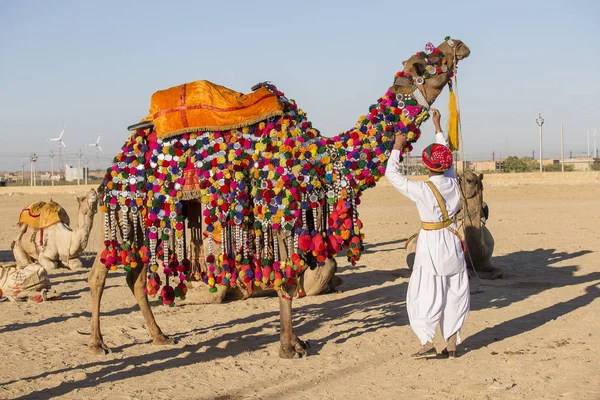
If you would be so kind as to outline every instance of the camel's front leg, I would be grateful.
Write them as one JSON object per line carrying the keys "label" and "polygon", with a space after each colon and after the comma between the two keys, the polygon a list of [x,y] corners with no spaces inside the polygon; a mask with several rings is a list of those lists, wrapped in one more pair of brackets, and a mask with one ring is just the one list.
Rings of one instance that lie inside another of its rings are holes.
{"label": "camel's front leg", "polygon": [[133,269],[127,273],[127,282],[136,299],[144,318],[151,336],[155,345],[169,345],[175,343],[164,334],[163,334],[160,328],[157,324],[148,301],[148,297],[144,290],[147,282],[147,279],[144,267],[143,265]]}
{"label": "camel's front leg", "polygon": [[52,271],[58,269],[60,265],[58,261],[53,260],[41,253],[38,260],[37,261],[44,269],[48,271]]}
{"label": "camel's front leg", "polygon": [[20,242],[20,237],[19,240],[15,241],[13,249],[13,254],[19,268],[20,267],[25,266],[29,264],[33,261],[29,256],[25,250],[23,248]]}
{"label": "camel's front leg", "polygon": [[280,345],[279,356],[282,358],[300,358],[306,355],[307,344],[300,340],[293,331],[292,324],[292,300],[282,297],[280,293],[279,297],[280,309]]}
{"label": "camel's front leg", "polygon": [[65,268],[67,268],[72,271],[79,271],[85,269],[84,265],[83,264],[79,258],[72,258],[68,260],[67,265],[65,265]]}
{"label": "camel's front leg", "polygon": [[100,253],[98,253],[88,277],[88,281],[91,293],[92,317],[92,324],[90,337],[89,352],[93,354],[108,354],[109,348],[104,344],[100,328],[100,305],[103,292],[108,271],[106,267],[100,261]]}

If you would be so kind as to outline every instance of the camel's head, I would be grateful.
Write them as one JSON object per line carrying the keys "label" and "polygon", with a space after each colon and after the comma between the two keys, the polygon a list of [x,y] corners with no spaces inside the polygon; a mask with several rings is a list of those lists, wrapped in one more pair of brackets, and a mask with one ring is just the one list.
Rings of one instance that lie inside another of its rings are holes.
{"label": "camel's head", "polygon": [[79,210],[80,215],[93,217],[97,211],[98,200],[98,196],[96,191],[92,189],[87,195],[83,196],[77,198]]}
{"label": "camel's head", "polygon": [[428,106],[432,104],[443,89],[451,80],[455,73],[458,61],[470,56],[470,50],[461,40],[448,38],[436,48],[430,43],[426,44],[426,52],[419,52],[403,62],[403,70],[396,74],[395,80],[391,90],[397,94],[407,94],[412,95],[421,103],[419,97],[423,97]]}
{"label": "camel's head", "polygon": [[466,200],[471,199],[477,196],[482,193],[483,189],[483,174],[476,175],[473,171],[468,170],[463,173],[461,177],[460,182],[461,191]]}

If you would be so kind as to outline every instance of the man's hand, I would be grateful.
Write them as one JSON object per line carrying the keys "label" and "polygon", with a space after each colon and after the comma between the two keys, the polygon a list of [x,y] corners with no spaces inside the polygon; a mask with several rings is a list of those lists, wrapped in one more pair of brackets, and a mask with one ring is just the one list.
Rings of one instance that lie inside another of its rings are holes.
{"label": "man's hand", "polygon": [[401,151],[404,149],[407,139],[407,138],[406,134],[402,133],[397,133],[395,136],[395,140],[394,147],[393,149]]}
{"label": "man's hand", "polygon": [[432,114],[432,118],[436,132],[442,132],[440,121],[441,117],[440,113],[437,109],[433,108],[431,108]]}

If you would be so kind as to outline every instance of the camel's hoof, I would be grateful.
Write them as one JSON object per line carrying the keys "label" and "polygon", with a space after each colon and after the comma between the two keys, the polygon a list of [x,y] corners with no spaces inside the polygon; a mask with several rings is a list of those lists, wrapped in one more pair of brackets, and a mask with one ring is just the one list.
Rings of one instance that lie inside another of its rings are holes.
{"label": "camel's hoof", "polygon": [[109,349],[104,343],[100,343],[98,344],[90,344],[88,348],[88,352],[93,355],[106,355],[110,353],[111,353],[110,347]]}
{"label": "camel's hoof", "polygon": [[308,355],[307,350],[309,347],[309,343],[296,338],[290,345],[285,345],[282,343],[280,347],[279,354],[280,358],[291,359],[297,359],[305,357]]}
{"label": "camel's hoof", "polygon": [[164,335],[161,335],[153,339],[153,345],[166,346],[173,345],[177,343],[172,339]]}

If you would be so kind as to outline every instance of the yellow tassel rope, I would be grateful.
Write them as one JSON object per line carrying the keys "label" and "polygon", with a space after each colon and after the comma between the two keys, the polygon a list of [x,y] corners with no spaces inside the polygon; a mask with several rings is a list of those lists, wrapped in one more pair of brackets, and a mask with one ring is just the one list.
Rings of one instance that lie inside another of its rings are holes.
{"label": "yellow tassel rope", "polygon": [[460,146],[459,142],[458,125],[460,116],[457,107],[456,98],[454,92],[451,90],[449,93],[449,109],[448,132],[448,136],[449,148],[451,151],[455,151],[459,150]]}

